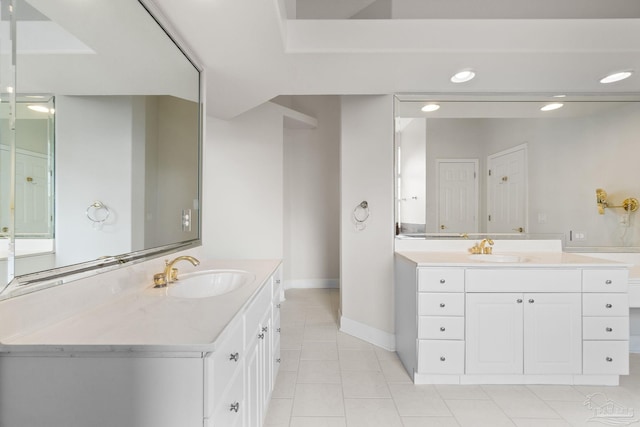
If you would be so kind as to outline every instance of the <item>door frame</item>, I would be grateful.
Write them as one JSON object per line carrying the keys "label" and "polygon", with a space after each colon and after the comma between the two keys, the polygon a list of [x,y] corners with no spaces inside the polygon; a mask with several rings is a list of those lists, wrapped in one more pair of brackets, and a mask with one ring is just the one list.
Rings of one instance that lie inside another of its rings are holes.
{"label": "door frame", "polygon": [[475,158],[464,159],[456,158],[450,159],[446,158],[436,159],[436,172],[435,176],[436,182],[436,197],[435,201],[436,207],[435,211],[436,213],[436,233],[443,233],[439,228],[440,220],[440,165],[443,163],[473,163],[475,168],[476,177],[475,178],[475,191],[474,206],[475,212],[474,231],[465,231],[469,233],[479,233],[479,218],[480,214],[479,207],[479,172],[479,159]]}

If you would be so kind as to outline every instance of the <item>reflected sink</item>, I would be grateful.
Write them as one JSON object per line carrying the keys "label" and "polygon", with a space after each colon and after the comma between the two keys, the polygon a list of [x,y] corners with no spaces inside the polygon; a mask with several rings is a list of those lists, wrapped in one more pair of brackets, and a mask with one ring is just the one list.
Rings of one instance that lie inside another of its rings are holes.
{"label": "reflected sink", "polygon": [[488,254],[475,254],[468,257],[473,260],[481,261],[486,262],[509,263],[516,263],[525,262],[529,260],[527,258],[515,255]]}
{"label": "reflected sink", "polygon": [[255,276],[251,273],[241,270],[208,270],[185,274],[180,276],[178,281],[170,284],[166,290],[166,295],[181,298],[204,298],[222,295],[233,291],[255,280]]}

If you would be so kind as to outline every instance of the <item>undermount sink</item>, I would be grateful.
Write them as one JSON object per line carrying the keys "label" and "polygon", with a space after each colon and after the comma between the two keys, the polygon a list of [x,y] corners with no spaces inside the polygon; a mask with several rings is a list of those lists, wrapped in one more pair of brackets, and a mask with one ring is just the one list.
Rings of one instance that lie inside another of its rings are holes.
{"label": "undermount sink", "polygon": [[178,281],[169,284],[165,292],[169,296],[181,298],[204,298],[222,295],[233,291],[256,280],[254,274],[241,270],[207,270],[181,275]]}
{"label": "undermount sink", "polygon": [[475,254],[469,256],[470,259],[478,261],[487,262],[510,263],[517,263],[529,261],[527,258],[515,255],[487,254]]}

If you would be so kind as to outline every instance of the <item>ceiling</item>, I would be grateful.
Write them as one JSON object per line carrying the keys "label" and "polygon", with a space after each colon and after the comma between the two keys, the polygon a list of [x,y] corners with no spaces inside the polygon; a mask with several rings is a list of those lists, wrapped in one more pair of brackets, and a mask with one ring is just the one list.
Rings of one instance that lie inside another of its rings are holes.
{"label": "ceiling", "polygon": [[[340,94],[391,94],[401,92],[446,93],[640,93],[640,3],[636,0],[540,0],[536,2],[515,0],[392,0],[391,5],[401,19],[293,19],[287,16],[306,0],[293,3],[289,0],[153,0],[197,57],[207,75],[207,114],[218,117],[231,118],[279,95]],[[599,84],[599,79],[611,72],[629,69],[637,70],[632,77],[624,81],[608,85]],[[475,79],[462,85],[449,82],[452,73],[464,68],[473,68],[478,75]],[[354,12],[346,6],[356,1],[355,13],[373,4],[362,0],[344,0],[342,18]],[[458,6],[476,4],[475,11]],[[516,14],[521,7],[526,13]]]}

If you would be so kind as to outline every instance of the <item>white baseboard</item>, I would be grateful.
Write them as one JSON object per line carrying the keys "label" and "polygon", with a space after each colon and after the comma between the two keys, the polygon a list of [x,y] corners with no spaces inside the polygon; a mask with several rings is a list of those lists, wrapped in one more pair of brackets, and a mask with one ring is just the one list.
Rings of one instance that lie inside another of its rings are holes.
{"label": "white baseboard", "polygon": [[340,320],[340,330],[343,332],[390,351],[395,351],[395,335],[372,327],[345,317],[341,315]]}
{"label": "white baseboard", "polygon": [[330,289],[339,288],[339,279],[301,279],[296,280],[284,280],[284,289],[321,289],[326,288]]}
{"label": "white baseboard", "polygon": [[630,353],[640,353],[640,336],[636,335],[632,335],[630,336],[629,349]]}

